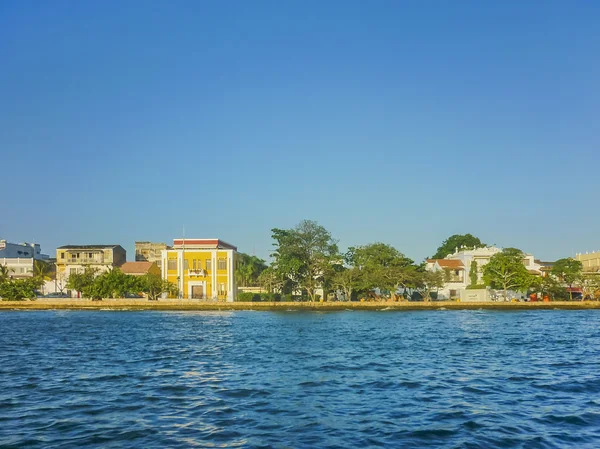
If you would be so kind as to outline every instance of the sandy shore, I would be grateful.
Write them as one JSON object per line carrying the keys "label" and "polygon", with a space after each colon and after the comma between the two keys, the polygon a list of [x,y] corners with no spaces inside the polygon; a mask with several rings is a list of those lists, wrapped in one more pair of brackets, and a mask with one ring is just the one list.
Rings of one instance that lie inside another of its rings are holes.
{"label": "sandy shore", "polygon": [[321,311],[354,310],[427,310],[443,309],[452,310],[487,309],[510,310],[529,309],[600,309],[600,301],[547,302],[469,302],[437,301],[428,303],[420,302],[327,302],[321,303],[299,302],[237,302],[233,303],[170,299],[166,300],[152,301],[132,299],[105,299],[101,301],[93,301],[86,299],[40,299],[33,301],[0,301],[0,310],[39,310],[62,309],[89,310],[233,310],[316,310]]}

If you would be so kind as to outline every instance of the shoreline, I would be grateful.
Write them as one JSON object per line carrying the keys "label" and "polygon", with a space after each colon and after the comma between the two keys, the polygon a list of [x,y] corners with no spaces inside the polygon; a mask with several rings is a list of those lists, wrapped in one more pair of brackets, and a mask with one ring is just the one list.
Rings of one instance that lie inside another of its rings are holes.
{"label": "shoreline", "polygon": [[406,301],[398,302],[325,302],[321,303],[301,302],[205,302],[185,300],[164,300],[155,301],[128,299],[106,299],[99,301],[92,301],[88,299],[39,299],[34,301],[0,301],[0,311],[15,310],[142,310],[175,311],[276,311],[301,310],[312,311],[377,310],[411,311],[416,310],[472,310],[476,309],[495,310],[549,310],[558,309],[571,310],[600,309],[600,301],[567,301],[545,302],[471,302],[435,301],[427,303]]}

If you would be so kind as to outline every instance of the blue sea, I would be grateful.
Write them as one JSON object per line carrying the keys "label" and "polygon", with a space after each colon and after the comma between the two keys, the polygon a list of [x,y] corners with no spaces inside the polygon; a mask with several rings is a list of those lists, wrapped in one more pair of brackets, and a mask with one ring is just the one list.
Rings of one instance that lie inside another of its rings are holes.
{"label": "blue sea", "polygon": [[415,448],[600,448],[600,310],[508,311],[384,311],[290,312],[18,311],[0,312],[0,448],[357,448],[382,447]]}

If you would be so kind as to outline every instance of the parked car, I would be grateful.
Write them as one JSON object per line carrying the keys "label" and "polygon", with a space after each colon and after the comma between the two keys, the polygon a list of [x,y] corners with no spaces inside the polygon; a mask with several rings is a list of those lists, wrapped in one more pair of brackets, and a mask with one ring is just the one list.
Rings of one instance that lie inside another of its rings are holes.
{"label": "parked car", "polygon": [[59,292],[53,292],[55,293],[50,293],[42,296],[38,296],[38,297],[45,298],[66,298],[70,297],[65,293]]}

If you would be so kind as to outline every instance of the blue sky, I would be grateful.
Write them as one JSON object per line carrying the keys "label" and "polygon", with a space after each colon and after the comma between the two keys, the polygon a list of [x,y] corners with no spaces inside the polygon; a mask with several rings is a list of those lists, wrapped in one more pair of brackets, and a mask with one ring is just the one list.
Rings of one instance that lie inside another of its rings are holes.
{"label": "blue sky", "polygon": [[378,241],[390,243],[417,261],[431,254],[450,234],[471,232],[490,244],[518,247],[548,260],[600,248],[598,193],[600,94],[600,3],[556,1],[264,1],[182,1],[115,1],[93,2],[62,1],[0,2],[0,174],[5,191],[0,209],[0,236],[12,241],[37,240],[49,254],[62,244],[116,243],[125,246],[131,259],[135,240],[173,241],[185,229],[187,237],[218,237],[238,245],[240,250],[266,257],[271,247],[270,228],[290,228],[303,219],[314,219],[330,230],[342,248]]}

